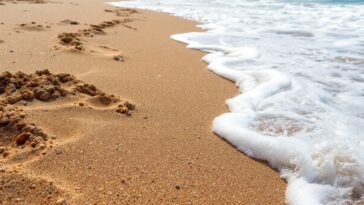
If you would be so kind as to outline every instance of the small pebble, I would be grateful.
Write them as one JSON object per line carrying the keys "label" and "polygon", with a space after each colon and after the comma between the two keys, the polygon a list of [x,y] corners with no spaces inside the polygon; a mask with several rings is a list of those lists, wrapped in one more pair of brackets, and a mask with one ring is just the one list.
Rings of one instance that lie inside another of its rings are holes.
{"label": "small pebble", "polygon": [[178,191],[181,187],[178,183],[175,187]]}
{"label": "small pebble", "polygon": [[67,204],[67,199],[63,198],[61,198],[57,200],[56,205],[67,205],[68,203]]}
{"label": "small pebble", "polygon": [[76,21],[70,21],[70,24],[73,25],[77,25],[80,24]]}
{"label": "small pebble", "polygon": [[124,61],[124,60],[123,56],[119,55],[115,56],[112,58],[116,61]]}
{"label": "small pebble", "polygon": [[3,154],[4,159],[5,158],[11,154],[9,152],[5,151]]}

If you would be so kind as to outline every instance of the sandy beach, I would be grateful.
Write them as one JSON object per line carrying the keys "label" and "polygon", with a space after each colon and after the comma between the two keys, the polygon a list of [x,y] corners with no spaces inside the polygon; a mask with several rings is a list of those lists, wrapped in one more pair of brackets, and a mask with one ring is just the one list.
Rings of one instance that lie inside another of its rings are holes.
{"label": "sandy beach", "polygon": [[[284,192],[287,184],[264,162],[254,160],[243,154],[211,131],[211,121],[218,115],[227,111],[224,101],[238,93],[234,84],[208,71],[201,59],[205,53],[189,49],[183,44],[170,39],[171,34],[197,31],[196,22],[188,21],[162,13],[113,7],[100,0],[11,1],[3,0],[0,4],[0,72],[11,72],[1,76],[1,116],[11,121],[1,125],[0,156],[0,204],[204,204],[284,204]],[[29,88],[26,92],[20,89],[15,80],[23,79]],[[23,128],[31,125],[39,131],[28,131]],[[15,93],[22,93],[19,99],[14,98]],[[53,86],[51,91],[45,90],[47,86]],[[21,119],[12,124],[14,117]],[[15,74],[18,70],[25,74]]]}

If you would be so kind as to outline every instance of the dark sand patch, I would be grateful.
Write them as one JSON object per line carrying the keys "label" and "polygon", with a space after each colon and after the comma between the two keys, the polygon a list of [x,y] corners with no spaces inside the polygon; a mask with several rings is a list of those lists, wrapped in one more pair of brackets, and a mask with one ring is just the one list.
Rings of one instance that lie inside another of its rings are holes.
{"label": "dark sand patch", "polygon": [[14,29],[17,31],[23,30],[24,31],[45,31],[52,27],[48,25],[45,25],[39,24],[35,22],[30,22],[32,23],[24,23],[17,25],[18,26]]}
{"label": "dark sand patch", "polygon": [[16,4],[19,3],[25,3],[40,4],[44,4],[48,2],[45,0],[0,0],[0,6],[1,4],[3,5],[5,4],[1,2],[4,2]]}
{"label": "dark sand patch", "polygon": [[58,23],[61,25],[77,25],[81,24],[77,21],[71,20],[65,19],[67,20],[64,20]]}

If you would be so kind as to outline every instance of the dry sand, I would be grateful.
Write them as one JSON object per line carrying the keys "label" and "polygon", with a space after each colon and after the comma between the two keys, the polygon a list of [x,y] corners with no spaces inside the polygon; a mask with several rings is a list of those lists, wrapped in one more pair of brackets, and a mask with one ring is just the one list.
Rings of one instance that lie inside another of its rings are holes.
{"label": "dry sand", "polygon": [[[101,0],[81,0],[23,1],[0,0],[0,72],[24,72],[28,79],[43,79],[40,84],[31,89],[28,81],[14,87],[18,83],[3,76],[0,80],[0,87],[6,85],[6,91],[0,97],[3,103],[3,117],[7,113],[11,119],[20,116],[20,120],[12,124],[2,125],[1,137],[8,140],[0,140],[0,204],[284,204],[285,182],[280,179],[279,174],[264,163],[247,157],[211,132],[211,123],[214,117],[227,111],[224,100],[237,94],[237,90],[233,84],[208,71],[205,64],[200,60],[204,53],[188,49],[182,44],[169,40],[171,34],[198,30],[194,23],[164,14],[140,10],[118,9],[107,5]],[[69,91],[68,95],[63,96],[57,87],[61,77],[32,74],[36,71],[45,69],[53,73],[69,73],[74,76],[71,81],[61,82],[59,86]],[[24,121],[25,125],[35,125],[43,134],[36,132],[21,136],[23,127],[17,124]],[[106,103],[98,97],[103,90],[107,96],[114,93],[117,102]],[[92,95],[93,86],[77,90],[78,85],[84,82],[92,84],[98,87],[96,97]],[[126,109],[125,100],[135,102],[136,109]],[[27,91],[35,93],[34,98],[30,99]],[[51,97],[38,89],[47,89]],[[13,98],[18,93],[26,97]],[[24,91],[23,86],[28,86],[29,90]],[[44,134],[46,139],[38,138]]]}

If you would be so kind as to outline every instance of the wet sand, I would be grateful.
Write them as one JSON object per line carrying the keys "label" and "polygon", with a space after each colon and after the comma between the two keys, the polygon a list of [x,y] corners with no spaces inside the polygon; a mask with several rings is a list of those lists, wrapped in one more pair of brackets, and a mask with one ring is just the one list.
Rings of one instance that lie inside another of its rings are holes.
{"label": "wet sand", "polygon": [[94,96],[80,92],[76,89],[73,94],[44,101],[36,98],[29,102],[23,99],[5,107],[21,109],[27,123],[32,123],[49,136],[42,149],[37,145],[33,147],[31,140],[25,140],[23,144],[17,144],[16,138],[20,131],[9,135],[8,142],[1,145],[7,154],[0,159],[0,204],[204,204],[284,204],[285,183],[276,172],[264,163],[249,158],[211,132],[211,121],[218,115],[227,111],[224,101],[238,93],[234,85],[208,71],[201,59],[205,53],[188,49],[184,45],[169,39],[170,34],[199,30],[194,22],[184,20],[164,14],[141,10],[120,9],[109,6],[99,0],[65,0],[44,2],[26,1],[0,1],[0,71],[32,73],[46,69],[55,74],[68,73],[84,83],[92,85],[107,95],[113,95],[122,102],[128,101],[136,105],[130,114],[117,112],[119,103],[104,105]]}

